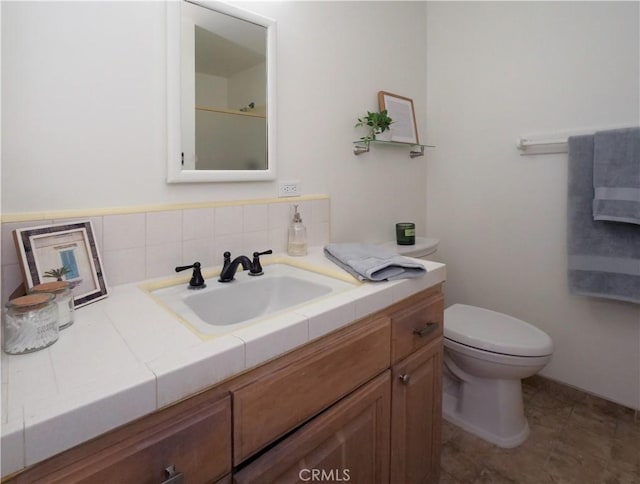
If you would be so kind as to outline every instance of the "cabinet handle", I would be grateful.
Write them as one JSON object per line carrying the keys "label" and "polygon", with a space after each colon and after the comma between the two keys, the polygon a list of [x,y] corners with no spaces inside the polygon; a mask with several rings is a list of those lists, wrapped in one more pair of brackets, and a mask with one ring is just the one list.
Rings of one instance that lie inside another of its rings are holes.
{"label": "cabinet handle", "polygon": [[404,374],[399,376],[400,381],[405,384],[408,384],[410,379],[410,375],[408,374]]}
{"label": "cabinet handle", "polygon": [[167,479],[160,484],[183,484],[184,480],[184,474],[175,470],[175,465],[169,465],[165,470],[165,476]]}
{"label": "cabinet handle", "polygon": [[440,323],[434,322],[428,322],[425,327],[421,329],[417,329],[417,328],[413,330],[413,334],[417,335],[421,337],[425,337],[426,336],[438,328],[439,324]]}

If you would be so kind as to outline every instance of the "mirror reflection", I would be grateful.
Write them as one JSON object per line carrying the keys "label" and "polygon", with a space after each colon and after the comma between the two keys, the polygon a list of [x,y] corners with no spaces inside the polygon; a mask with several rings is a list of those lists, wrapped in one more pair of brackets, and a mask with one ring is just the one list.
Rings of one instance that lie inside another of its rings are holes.
{"label": "mirror reflection", "polygon": [[181,1],[181,145],[183,170],[268,170],[267,130],[267,27],[191,3]]}

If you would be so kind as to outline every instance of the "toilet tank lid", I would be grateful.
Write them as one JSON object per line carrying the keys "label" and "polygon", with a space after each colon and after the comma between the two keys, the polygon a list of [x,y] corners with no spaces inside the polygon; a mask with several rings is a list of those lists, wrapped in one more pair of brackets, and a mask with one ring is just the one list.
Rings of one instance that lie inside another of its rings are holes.
{"label": "toilet tank lid", "polygon": [[433,238],[415,237],[415,245],[399,245],[394,241],[388,242],[381,245],[381,247],[399,254],[405,256],[419,258],[433,253],[438,249],[439,239]]}
{"label": "toilet tank lid", "polygon": [[551,338],[544,332],[529,323],[502,313],[474,306],[459,304],[455,304],[444,310],[444,334],[445,338],[479,349],[496,353],[518,356],[545,356],[553,353],[553,344]]}

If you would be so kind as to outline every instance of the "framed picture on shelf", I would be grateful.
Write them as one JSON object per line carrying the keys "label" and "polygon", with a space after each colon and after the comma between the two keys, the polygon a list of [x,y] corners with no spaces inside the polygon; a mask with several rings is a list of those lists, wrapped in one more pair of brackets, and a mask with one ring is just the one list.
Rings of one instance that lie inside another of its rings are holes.
{"label": "framed picture on shelf", "polygon": [[413,144],[419,144],[418,134],[414,108],[412,99],[401,96],[384,91],[378,92],[379,107],[380,111],[387,110],[388,115],[393,121],[390,127],[391,135],[391,141]]}
{"label": "framed picture on shelf", "polygon": [[73,292],[74,304],[76,308],[106,297],[107,289],[100,257],[96,243],[91,222],[87,220],[78,222],[17,229],[13,233],[26,287],[30,288],[36,285],[57,280],[69,282]]}

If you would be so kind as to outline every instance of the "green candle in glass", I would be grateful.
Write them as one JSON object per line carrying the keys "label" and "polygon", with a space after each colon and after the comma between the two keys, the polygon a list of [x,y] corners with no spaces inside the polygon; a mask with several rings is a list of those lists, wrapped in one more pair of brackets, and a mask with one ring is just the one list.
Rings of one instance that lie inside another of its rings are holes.
{"label": "green candle in glass", "polygon": [[396,237],[398,245],[415,245],[415,223],[407,223],[396,223]]}

